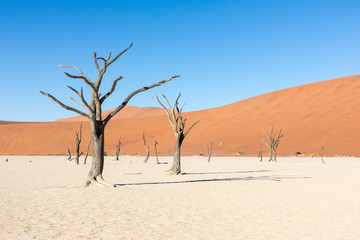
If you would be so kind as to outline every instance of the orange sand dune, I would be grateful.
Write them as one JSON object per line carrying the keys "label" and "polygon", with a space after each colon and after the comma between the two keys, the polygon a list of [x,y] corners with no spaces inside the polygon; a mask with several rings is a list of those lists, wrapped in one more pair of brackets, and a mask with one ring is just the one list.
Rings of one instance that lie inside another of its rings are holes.
{"label": "orange sand dune", "polygon": [[[256,156],[261,145],[266,155],[268,151],[257,135],[263,135],[262,129],[269,130],[273,124],[275,128],[282,128],[285,135],[280,144],[278,152],[279,156],[291,156],[297,151],[309,154],[321,151],[322,140],[325,140],[325,154],[329,156],[340,155],[347,155],[360,156],[360,75],[346,77],[313,83],[269,93],[220,107],[199,111],[185,113],[188,125],[195,121],[200,120],[185,140],[182,151],[184,155],[197,155],[205,152],[204,143],[214,143],[213,155],[231,155],[237,152],[243,152],[249,156]],[[0,124],[0,154],[42,154],[66,154],[66,145],[74,151],[74,131],[80,126],[78,121],[58,122],[42,123]],[[163,156],[173,153],[173,135],[167,119],[165,115],[148,115],[144,113],[143,117],[115,119],[109,122],[106,132],[105,150],[109,155],[114,153],[114,147],[119,136],[124,139],[121,150],[122,154],[146,154],[142,141],[142,130],[146,132],[147,142],[152,152],[155,139],[159,142],[158,149]],[[88,124],[85,123],[82,150],[88,144],[90,137]]]}

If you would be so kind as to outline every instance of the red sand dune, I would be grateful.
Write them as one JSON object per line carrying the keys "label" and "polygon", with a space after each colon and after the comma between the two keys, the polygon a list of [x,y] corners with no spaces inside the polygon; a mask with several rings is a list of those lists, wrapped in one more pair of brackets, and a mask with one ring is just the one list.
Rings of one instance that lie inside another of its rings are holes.
{"label": "red sand dune", "polygon": [[[340,155],[360,156],[360,75],[346,77],[313,83],[269,93],[220,107],[199,111],[185,113],[188,125],[195,121],[200,120],[199,124],[193,128],[184,142],[182,151],[184,155],[197,155],[205,152],[204,143],[214,142],[213,155],[231,155],[239,151],[244,152],[246,156],[256,156],[261,145],[266,155],[268,151],[257,135],[263,135],[262,129],[269,130],[273,124],[275,128],[282,128],[285,135],[280,143],[278,151],[279,156],[291,156],[297,151],[309,154],[321,151],[322,141],[325,140],[325,154],[329,156]],[[30,154],[66,154],[66,145],[74,152],[75,133],[79,126],[79,122],[73,121],[58,121],[49,123],[34,123],[0,124],[0,155],[15,154],[23,155]],[[173,152],[173,134],[165,114],[159,115],[157,111],[164,109],[151,108],[150,114],[145,108],[140,108],[143,117],[136,114],[128,118],[112,119],[107,127],[106,134],[105,150],[109,155],[114,153],[114,148],[117,139],[121,136],[124,140],[121,150],[121,154],[137,154],[144,155],[145,151],[142,141],[142,130],[145,131],[147,142],[153,154],[153,147],[155,139],[159,142],[158,149],[163,156]],[[86,148],[90,138],[89,127],[87,122],[84,126],[82,149]]]}

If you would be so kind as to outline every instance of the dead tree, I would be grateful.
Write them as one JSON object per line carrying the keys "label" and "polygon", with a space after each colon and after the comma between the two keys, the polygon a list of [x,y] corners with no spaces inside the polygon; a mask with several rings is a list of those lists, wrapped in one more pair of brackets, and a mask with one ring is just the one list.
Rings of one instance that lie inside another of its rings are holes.
{"label": "dead tree", "polygon": [[113,160],[119,161],[119,158],[120,150],[122,142],[122,138],[120,137],[118,140],[117,145],[115,147],[115,154],[116,158]]}
{"label": "dead tree", "polygon": [[91,144],[91,140],[90,140],[87,148],[86,155],[84,159],[83,164],[86,165],[88,156],[89,154],[89,149]]}
{"label": "dead tree", "polygon": [[260,162],[262,162],[263,155],[262,152],[262,148],[260,145],[259,155],[258,153],[258,158],[260,158]]}
{"label": "dead tree", "polygon": [[81,155],[80,150],[80,146],[82,139],[82,122],[81,122],[79,131],[75,131],[75,137],[76,145],[76,149],[75,164],[78,165],[79,165],[79,158]]}
{"label": "dead tree", "polygon": [[[130,94],[113,110],[109,114],[103,118],[102,113],[102,105],[107,98],[113,93],[119,80],[121,80],[124,76],[120,76],[114,79],[111,89],[106,93],[102,95],[99,91],[103,78],[109,66],[117,60],[121,56],[132,47],[132,42],[130,46],[111,59],[111,52],[106,58],[102,57],[98,57],[94,50],[93,53],[93,59],[97,74],[97,78],[95,81],[91,81],[80,69],[74,66],[70,66],[58,65],[61,67],[73,68],[77,71],[79,75],[74,75],[64,72],[67,76],[74,79],[83,80],[88,87],[90,87],[92,93],[90,102],[86,99],[83,93],[83,87],[79,91],[70,86],[68,86],[70,90],[74,92],[80,99],[80,102],[70,98],[71,100],[85,108],[89,112],[87,113],[76,108],[66,105],[50,94],[42,91],[39,92],[48,97],[65,109],[69,110],[86,117],[89,121],[91,129],[92,149],[92,163],[86,182],[86,186],[93,184],[97,186],[114,186],[114,184],[107,183],[102,176],[104,165],[104,150],[105,128],[110,120],[127,105],[131,98],[142,92],[164,84],[180,76],[172,76],[155,84],[138,89]],[[104,65],[101,68],[99,65],[100,59]]]}
{"label": "dead tree", "polygon": [[170,173],[176,175],[181,173],[181,161],[180,163],[181,147],[183,142],[185,138],[189,132],[199,121],[194,122],[185,132],[185,127],[186,119],[184,119],[182,115],[182,111],[183,107],[179,109],[178,105],[178,101],[181,95],[181,93],[180,92],[175,102],[174,106],[171,106],[167,98],[166,98],[164,94],[163,96],[168,105],[170,109],[168,110],[164,105],[158,98],[156,94],[154,92],[154,97],[153,97],[164,109],[168,117],[169,122],[172,126],[175,137],[175,143],[173,163],[171,168],[169,170]]}
{"label": "dead tree", "polygon": [[210,161],[212,154],[212,148],[213,144],[212,142],[209,149],[209,146],[206,142],[205,146],[207,153],[208,157],[207,162],[211,162]]}
{"label": "dead tree", "polygon": [[324,154],[325,143],[326,142],[322,141],[322,145],[321,158],[323,164],[325,164],[325,162],[323,158]]}
{"label": "dead tree", "polygon": [[267,137],[269,142],[268,143],[260,136],[259,136],[266,146],[269,147],[270,152],[269,161],[277,161],[276,156],[277,158],[277,150],[280,140],[283,136],[281,132],[282,132],[282,129],[279,130],[274,132],[274,128],[273,126],[270,133],[268,133],[264,130],[263,130]]}
{"label": "dead tree", "polygon": [[154,145],[155,151],[156,163],[159,164],[161,163],[159,161],[158,158],[157,145],[158,143],[155,139],[155,144]]}
{"label": "dead tree", "polygon": [[143,142],[145,149],[147,153],[145,160],[144,158],[144,163],[147,163],[148,160],[150,155],[149,147],[146,145],[146,142],[144,130],[143,131]]}
{"label": "dead tree", "polygon": [[72,161],[73,160],[71,154],[71,153],[68,147],[67,148],[67,149],[69,156],[67,159],[68,161]]}

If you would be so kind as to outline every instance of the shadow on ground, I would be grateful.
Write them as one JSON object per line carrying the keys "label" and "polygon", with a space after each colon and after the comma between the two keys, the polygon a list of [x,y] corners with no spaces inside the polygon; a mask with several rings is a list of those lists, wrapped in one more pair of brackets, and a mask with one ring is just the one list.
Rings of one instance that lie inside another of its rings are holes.
{"label": "shadow on ground", "polygon": [[275,181],[279,182],[283,180],[294,179],[306,178],[310,178],[311,177],[301,176],[280,176],[274,175],[270,176],[259,176],[255,177],[251,176],[245,177],[222,178],[201,179],[190,180],[178,181],[156,182],[131,183],[121,184],[115,184],[115,187],[126,186],[148,185],[152,185],[171,184],[176,184],[195,183],[214,182],[218,182],[239,181]]}
{"label": "shadow on ground", "polygon": [[205,175],[210,174],[208,175],[213,174],[236,174],[241,173],[239,174],[251,173],[255,173],[268,172],[271,170],[257,170],[253,171],[243,171],[229,172],[223,171],[225,172],[213,172],[197,173],[182,173],[182,175]]}

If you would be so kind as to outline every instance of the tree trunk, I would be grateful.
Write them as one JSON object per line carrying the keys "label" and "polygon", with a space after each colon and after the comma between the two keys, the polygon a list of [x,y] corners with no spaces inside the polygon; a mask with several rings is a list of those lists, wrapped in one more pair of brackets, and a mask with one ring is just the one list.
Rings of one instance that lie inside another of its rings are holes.
{"label": "tree trunk", "polygon": [[180,159],[181,153],[181,147],[183,139],[184,138],[180,135],[182,134],[175,134],[175,142],[174,155],[173,162],[172,166],[169,171],[170,171],[171,174],[177,175],[181,173],[181,163]]}
{"label": "tree trunk", "polygon": [[104,166],[104,127],[102,126],[102,122],[99,121],[98,123],[93,123],[91,122],[92,147],[93,151],[92,156],[92,163],[91,168],[86,181],[86,185],[88,185],[92,183],[95,185],[104,187],[105,186],[115,186],[112,184],[106,183],[104,180],[102,175]]}
{"label": "tree trunk", "polygon": [[70,161],[72,160],[71,156],[72,158],[71,153],[68,147],[67,148],[67,150],[69,155],[70,156],[66,159]]}
{"label": "tree trunk", "polygon": [[149,159],[150,153],[148,146],[146,144],[145,134],[143,130],[143,143],[147,154],[146,157],[143,162],[146,163],[147,163],[148,159]]}
{"label": "tree trunk", "polygon": [[262,152],[262,147],[260,147],[259,154],[258,153],[258,158],[260,158],[260,162],[262,162],[263,155]]}
{"label": "tree trunk", "polygon": [[273,161],[277,162],[277,149],[275,149],[273,150],[274,154],[273,152],[274,160]]}
{"label": "tree trunk", "polygon": [[90,140],[87,150],[86,155],[84,159],[83,164],[86,165],[89,152],[89,148],[90,148],[91,141]]}
{"label": "tree trunk", "polygon": [[115,160],[118,161],[119,161],[120,147],[121,146],[117,146],[116,149],[116,154],[115,152],[116,157]]}
{"label": "tree trunk", "polygon": [[156,163],[159,164],[160,164],[158,159],[157,146],[158,143],[155,139],[155,144],[154,145],[155,151]]}
{"label": "tree trunk", "polygon": [[323,164],[325,164],[325,162],[323,158],[324,154],[325,143],[326,142],[322,141],[322,145],[321,158]]}
{"label": "tree trunk", "polygon": [[208,158],[207,162],[210,162],[212,153],[212,148],[213,144],[212,142],[209,149],[209,145],[207,144],[205,145],[208,156]]}
{"label": "tree trunk", "polygon": [[274,152],[273,148],[270,148],[270,151],[269,162],[272,161],[273,161],[273,152]]}
{"label": "tree trunk", "polygon": [[79,165],[80,150],[80,144],[77,139],[76,145],[76,149],[75,164],[78,165]]}

